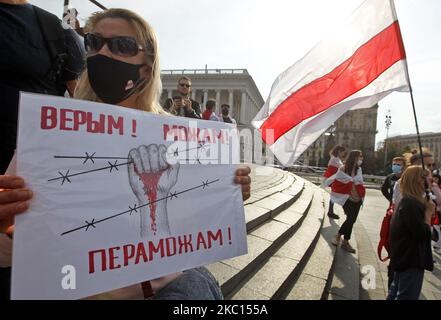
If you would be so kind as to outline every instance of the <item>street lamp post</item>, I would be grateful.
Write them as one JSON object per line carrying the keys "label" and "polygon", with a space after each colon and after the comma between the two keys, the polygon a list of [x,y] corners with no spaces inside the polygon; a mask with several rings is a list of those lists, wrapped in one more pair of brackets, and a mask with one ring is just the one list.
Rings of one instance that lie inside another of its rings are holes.
{"label": "street lamp post", "polygon": [[391,118],[391,114],[390,116],[391,111],[389,109],[387,114],[385,122],[386,126],[386,137],[384,145],[384,151],[385,155],[384,164],[385,168],[387,165],[387,145],[388,135],[389,129],[392,123]]}

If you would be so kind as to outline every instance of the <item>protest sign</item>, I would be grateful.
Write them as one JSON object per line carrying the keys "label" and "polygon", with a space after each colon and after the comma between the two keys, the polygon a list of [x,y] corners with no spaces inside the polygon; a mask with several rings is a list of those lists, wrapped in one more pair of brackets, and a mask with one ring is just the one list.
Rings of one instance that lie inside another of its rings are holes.
{"label": "protest sign", "polygon": [[89,296],[246,253],[246,230],[241,189],[233,180],[238,161],[238,135],[234,125],[162,115],[97,103],[35,94],[20,93],[19,128],[17,146],[17,175],[22,176],[35,194],[28,212],[16,217],[13,252],[12,299],[76,299]]}

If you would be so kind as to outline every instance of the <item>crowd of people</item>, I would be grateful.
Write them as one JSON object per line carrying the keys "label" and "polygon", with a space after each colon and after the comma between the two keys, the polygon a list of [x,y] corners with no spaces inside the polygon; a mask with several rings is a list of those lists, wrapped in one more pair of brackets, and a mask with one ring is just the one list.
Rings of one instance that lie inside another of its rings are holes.
{"label": "crowd of people", "polygon": [[392,214],[390,224],[388,244],[390,260],[388,268],[389,282],[388,280],[389,291],[388,300],[415,300],[419,299],[423,283],[425,270],[433,271],[434,263],[432,252],[432,244],[435,251],[439,251],[439,217],[441,206],[441,196],[439,184],[440,178],[440,171],[434,167],[435,161],[433,154],[424,147],[421,154],[417,149],[393,159],[392,164],[392,173],[386,178],[382,187],[382,192],[390,204],[388,209]]}
{"label": "crowd of people", "polygon": [[[435,161],[432,153],[427,149],[423,148],[422,154],[416,150],[393,158],[391,166],[392,173],[386,177],[381,188],[382,193],[389,203],[386,216],[382,226],[382,231],[378,254],[382,262],[381,250],[384,246],[388,252],[391,261],[388,266],[388,300],[418,300],[422,289],[425,270],[433,271],[434,265],[432,249],[441,254],[440,226],[441,202],[441,170],[434,167]],[[342,146],[335,146],[330,153],[330,159],[327,170],[324,175],[326,179],[323,185],[331,187],[331,198],[329,206],[328,217],[332,219],[340,218],[334,212],[334,203],[340,204],[343,208],[346,218],[332,242],[336,246],[341,244],[341,248],[350,253],[356,253],[348,241],[351,237],[352,229],[362,205],[365,193],[361,168],[363,158],[360,150],[352,150],[346,156],[346,149]],[[424,170],[421,162],[424,161]]]}
{"label": "crowd of people", "polygon": [[[13,220],[16,214],[25,214],[33,197],[32,190],[27,189],[24,178],[4,174],[14,154],[16,140],[19,91],[65,96],[91,101],[102,102],[168,116],[172,114],[201,119],[200,105],[189,98],[191,80],[183,76],[178,82],[179,99],[174,99],[167,113],[159,103],[162,88],[160,74],[157,38],[152,28],[142,17],[131,11],[123,9],[109,9],[92,15],[86,23],[84,41],[70,28],[66,28],[57,17],[23,0],[0,0],[0,93],[2,100],[0,111],[0,284],[0,299],[8,299],[10,292],[11,254],[14,229]],[[200,267],[147,281],[117,293],[114,297],[165,299],[222,299],[222,293],[216,280],[206,268]],[[250,168],[245,166],[236,170],[234,183],[241,185],[243,200],[250,197]]]}
{"label": "crowd of people", "polygon": [[226,104],[222,104],[220,108],[222,113],[216,115],[216,100],[212,99],[208,99],[205,103],[205,109],[201,114],[201,108],[198,102],[190,98],[192,83],[190,78],[186,76],[183,76],[178,79],[177,90],[178,95],[177,95],[172,98],[167,98],[164,102],[163,109],[171,114],[184,117],[192,118],[236,124],[236,120],[230,116],[230,105]]}
{"label": "crowd of people", "polygon": [[[392,173],[386,177],[380,191],[389,202],[389,207],[382,227],[382,231],[378,254],[382,262],[381,251],[383,247],[387,249],[390,259],[388,270],[388,300],[418,300],[422,289],[425,270],[433,271],[434,260],[432,254],[432,249],[436,252],[441,254],[440,224],[441,220],[441,169],[436,169],[434,156],[428,149],[424,148],[422,154],[417,150],[393,158],[391,167]],[[341,218],[334,212],[334,203],[340,204],[343,208],[346,219],[333,239],[332,244],[340,247],[350,253],[355,253],[355,249],[349,243],[353,227],[362,206],[365,193],[361,168],[363,157],[361,151],[353,150],[347,153],[345,147],[337,145],[331,150],[328,167],[324,175],[325,179],[324,186],[331,186],[331,196],[328,213],[329,219],[337,219]],[[424,161],[424,170],[421,162]]]}

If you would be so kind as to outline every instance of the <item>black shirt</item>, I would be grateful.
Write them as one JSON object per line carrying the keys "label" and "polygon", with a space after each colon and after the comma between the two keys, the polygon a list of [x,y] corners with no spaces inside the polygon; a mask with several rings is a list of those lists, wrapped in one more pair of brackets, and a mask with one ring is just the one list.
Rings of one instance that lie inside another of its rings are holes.
{"label": "black shirt", "polygon": [[[52,64],[51,58],[32,5],[28,4],[20,5],[13,5],[0,3],[0,94],[1,98],[0,111],[0,174],[4,173],[10,161],[16,146],[16,138],[19,91],[23,91],[46,94],[58,95],[56,83],[48,77]],[[62,74],[63,81],[69,81],[77,78],[83,69],[85,63],[84,59],[85,55],[84,47],[81,39],[73,29],[64,28],[65,43],[68,57]]]}
{"label": "black shirt", "polygon": [[195,113],[191,112],[189,113],[186,109],[186,117],[196,118],[201,119],[201,109],[200,104],[196,101],[192,99],[190,99],[192,103],[192,108],[194,112]]}
{"label": "black shirt", "polygon": [[391,259],[390,266],[393,271],[403,271],[410,268],[414,268],[425,269],[431,271],[433,270],[433,260],[431,248],[431,230],[429,225],[425,223],[425,206],[420,202],[414,199],[404,197],[399,204],[397,209],[392,219],[390,234],[390,255]]}
{"label": "black shirt", "polygon": [[391,173],[393,174],[388,175],[385,180],[381,188],[381,191],[384,196],[390,203],[391,204],[392,203],[393,191],[396,181],[398,181],[400,178],[395,173]]}

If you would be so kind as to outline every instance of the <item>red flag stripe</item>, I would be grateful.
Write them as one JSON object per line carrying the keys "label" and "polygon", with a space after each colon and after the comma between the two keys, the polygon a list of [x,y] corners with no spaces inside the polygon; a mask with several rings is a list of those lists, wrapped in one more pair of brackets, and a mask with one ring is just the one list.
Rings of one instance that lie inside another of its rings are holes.
{"label": "red flag stripe", "polygon": [[347,194],[349,195],[351,193],[353,182],[344,183],[336,179],[332,184],[332,191],[338,193],[343,194]]}
{"label": "red flag stripe", "polygon": [[355,185],[356,190],[360,197],[363,198],[364,198],[366,194],[366,190],[364,186],[362,185]]}
{"label": "red flag stripe", "polygon": [[329,73],[309,83],[284,100],[265,121],[260,128],[264,141],[268,143],[266,139],[266,129],[274,129],[274,137],[272,143],[303,121],[320,113],[349,97],[367,86],[376,79],[385,71],[399,61],[406,57],[398,21],[395,22],[364,44],[348,59]]}
{"label": "red flag stripe", "polygon": [[338,168],[334,166],[328,166],[328,167],[325,173],[324,172],[324,177],[327,178],[328,178],[335,174],[338,170]]}

